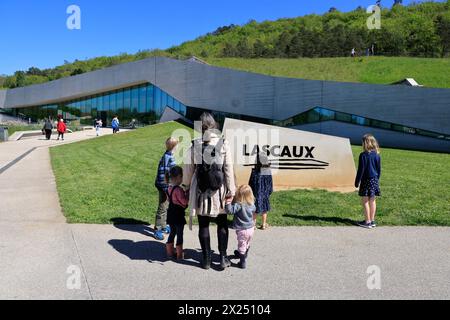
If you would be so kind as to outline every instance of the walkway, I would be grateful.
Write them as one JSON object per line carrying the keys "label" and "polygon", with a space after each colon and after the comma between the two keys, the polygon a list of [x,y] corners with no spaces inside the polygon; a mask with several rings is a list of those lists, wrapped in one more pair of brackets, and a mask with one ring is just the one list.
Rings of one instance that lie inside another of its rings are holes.
{"label": "walkway", "polygon": [[[36,139],[0,144],[0,168],[30,149],[37,148],[0,175],[0,299],[243,299],[450,299],[450,228],[426,228],[388,227],[371,230],[350,227],[324,228],[313,227],[293,228],[274,228],[256,233],[246,270],[231,268],[223,272],[213,269],[205,271],[197,267],[200,256],[195,232],[185,231],[186,247],[190,258],[183,264],[164,260],[164,244],[150,238],[151,230],[146,226],[67,225],[60,208],[47,147],[57,143]],[[380,268],[381,290],[369,290],[367,286],[367,268],[374,265]],[[94,131],[69,135],[68,140],[81,140],[93,137]],[[230,231],[230,255],[236,245],[235,234]],[[213,250],[217,242],[214,235]],[[71,278],[67,271],[74,272]]]}

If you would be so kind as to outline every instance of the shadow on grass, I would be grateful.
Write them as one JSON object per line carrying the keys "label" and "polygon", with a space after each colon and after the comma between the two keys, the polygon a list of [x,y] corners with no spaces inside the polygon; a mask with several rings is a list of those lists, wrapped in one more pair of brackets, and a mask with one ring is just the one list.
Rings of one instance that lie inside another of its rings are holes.
{"label": "shadow on grass", "polygon": [[345,218],[335,217],[324,217],[308,215],[300,215],[288,214],[284,214],[283,217],[296,219],[305,221],[310,222],[324,222],[337,224],[351,226],[356,226],[357,222],[353,220]]}

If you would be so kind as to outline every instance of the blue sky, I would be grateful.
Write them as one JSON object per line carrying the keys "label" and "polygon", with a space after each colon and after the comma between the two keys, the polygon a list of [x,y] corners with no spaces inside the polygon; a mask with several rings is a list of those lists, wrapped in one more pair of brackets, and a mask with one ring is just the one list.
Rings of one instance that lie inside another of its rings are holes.
{"label": "blue sky", "polygon": [[[197,37],[224,25],[245,23],[251,19],[259,21],[299,16],[311,13],[323,13],[333,6],[342,11],[354,10],[359,5],[366,7],[376,0],[323,0],[319,1],[285,0],[173,0],[70,0],[0,0],[0,28],[2,36],[0,47],[0,74],[10,74],[17,70],[26,70],[32,66],[43,68],[53,67],[61,64],[66,60],[84,59],[104,55],[114,55],[124,52],[133,53],[141,49],[166,48]],[[70,4],[77,4],[81,9],[81,30],[68,30],[66,26],[67,15],[66,10]],[[382,0],[383,6],[391,6],[394,0]],[[412,1],[405,0],[404,5]]]}

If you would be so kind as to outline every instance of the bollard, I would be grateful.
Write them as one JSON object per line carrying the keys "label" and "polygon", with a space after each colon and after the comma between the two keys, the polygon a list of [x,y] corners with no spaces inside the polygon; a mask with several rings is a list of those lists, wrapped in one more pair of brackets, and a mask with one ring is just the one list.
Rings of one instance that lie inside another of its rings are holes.
{"label": "bollard", "polygon": [[6,127],[0,127],[0,141],[8,141],[9,137],[8,134],[8,128]]}

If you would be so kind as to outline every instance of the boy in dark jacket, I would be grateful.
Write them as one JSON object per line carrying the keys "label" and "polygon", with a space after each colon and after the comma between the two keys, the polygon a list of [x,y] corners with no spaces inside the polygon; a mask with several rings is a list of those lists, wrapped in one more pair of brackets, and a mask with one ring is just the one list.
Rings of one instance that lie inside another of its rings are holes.
{"label": "boy in dark jacket", "polygon": [[166,151],[159,162],[155,185],[159,193],[159,202],[157,211],[156,215],[155,228],[155,233],[154,235],[157,240],[164,240],[164,233],[169,234],[170,232],[170,228],[167,224],[167,217],[168,201],[167,192],[169,187],[168,182],[166,178],[171,169],[176,166],[175,158],[173,154],[175,149],[178,144],[178,140],[174,138],[169,138],[166,142]]}

